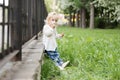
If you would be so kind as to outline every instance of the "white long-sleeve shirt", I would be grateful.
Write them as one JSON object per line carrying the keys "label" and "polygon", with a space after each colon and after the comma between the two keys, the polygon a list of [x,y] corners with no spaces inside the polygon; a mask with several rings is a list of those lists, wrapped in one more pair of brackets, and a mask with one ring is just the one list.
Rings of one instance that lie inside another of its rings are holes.
{"label": "white long-sleeve shirt", "polygon": [[45,50],[50,51],[56,51],[54,50],[58,47],[57,46],[56,38],[60,38],[60,34],[57,34],[57,33],[56,29],[51,28],[49,25],[45,24],[43,28],[43,43],[45,47]]}

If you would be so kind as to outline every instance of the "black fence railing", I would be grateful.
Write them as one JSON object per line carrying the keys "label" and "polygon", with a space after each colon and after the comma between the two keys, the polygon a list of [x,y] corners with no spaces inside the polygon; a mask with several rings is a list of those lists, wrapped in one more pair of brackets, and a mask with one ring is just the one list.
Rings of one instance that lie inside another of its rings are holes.
{"label": "black fence railing", "polygon": [[42,29],[44,22],[44,20],[47,14],[46,8],[44,2],[44,0],[0,0],[1,1],[0,4],[0,59],[2,59],[7,55],[16,50],[18,50],[17,57],[17,59],[21,60],[21,56],[22,54],[21,49],[23,44],[29,40],[34,36],[36,36],[36,40],[38,36],[38,34]]}

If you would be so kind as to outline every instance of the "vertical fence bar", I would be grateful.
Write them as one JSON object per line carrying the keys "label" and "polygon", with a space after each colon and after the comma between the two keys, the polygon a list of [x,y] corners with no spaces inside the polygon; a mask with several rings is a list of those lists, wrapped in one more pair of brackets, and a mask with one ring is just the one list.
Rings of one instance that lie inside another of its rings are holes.
{"label": "vertical fence bar", "polygon": [[18,35],[19,37],[18,36],[19,40],[18,38],[18,44],[17,48],[19,49],[19,52],[16,57],[17,57],[17,60],[22,60],[22,0],[17,0],[18,7],[17,8],[18,14],[17,12],[17,17],[18,21],[17,19],[17,25]]}
{"label": "vertical fence bar", "polygon": [[35,2],[36,6],[35,5],[36,9],[35,8],[36,12],[36,27],[35,25],[36,29],[36,39],[38,39],[38,0],[36,0],[36,4]]}
{"label": "vertical fence bar", "polygon": [[28,34],[27,32],[28,39],[26,40],[30,39],[31,35],[31,31],[30,28],[32,25],[32,15],[31,11],[32,7],[31,8],[32,4],[31,6],[32,3],[31,0],[29,0],[28,3],[28,23],[27,30]]}
{"label": "vertical fence bar", "polygon": [[10,16],[10,7],[9,6],[10,0],[9,0],[8,5],[8,18],[7,16],[8,20],[8,24],[7,35],[7,49],[8,49],[7,53],[11,52],[10,51],[9,47],[10,41],[9,43],[10,37],[10,24],[9,20]]}
{"label": "vertical fence bar", "polygon": [[40,17],[39,15],[40,19],[40,23],[39,30],[41,29],[42,25],[42,0],[40,0],[40,10],[39,8],[40,12]]}
{"label": "vertical fence bar", "polygon": [[2,52],[3,58],[5,56],[4,51],[4,39],[5,33],[4,35],[5,25],[5,18],[4,20],[5,16],[5,1],[3,0],[3,17],[2,21],[3,19],[2,28]]}
{"label": "vertical fence bar", "polygon": [[13,7],[15,7],[15,4],[13,4],[17,2],[13,0],[9,0],[9,10],[10,8],[9,13],[9,20],[10,24],[8,25],[10,25],[9,30],[10,28],[10,45],[11,43],[10,48],[11,46],[10,51],[13,51],[15,48],[16,41],[15,40],[15,29],[16,31],[15,25],[16,21],[15,23],[15,15],[16,17],[15,10],[17,10]]}

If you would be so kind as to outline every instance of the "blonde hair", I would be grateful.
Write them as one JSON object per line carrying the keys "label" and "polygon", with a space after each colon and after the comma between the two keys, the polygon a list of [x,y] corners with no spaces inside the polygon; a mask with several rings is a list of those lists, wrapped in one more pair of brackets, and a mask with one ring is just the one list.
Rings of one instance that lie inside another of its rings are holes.
{"label": "blonde hair", "polygon": [[58,17],[56,12],[50,12],[47,17],[45,21],[45,23],[49,23],[49,22],[51,18],[55,18],[57,21]]}

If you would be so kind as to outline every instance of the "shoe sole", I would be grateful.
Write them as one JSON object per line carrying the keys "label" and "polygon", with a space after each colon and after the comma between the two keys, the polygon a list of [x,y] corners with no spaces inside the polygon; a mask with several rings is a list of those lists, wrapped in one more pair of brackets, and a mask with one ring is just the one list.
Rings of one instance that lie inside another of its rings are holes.
{"label": "shoe sole", "polygon": [[68,65],[70,61],[69,61],[63,66],[62,67],[64,68]]}

